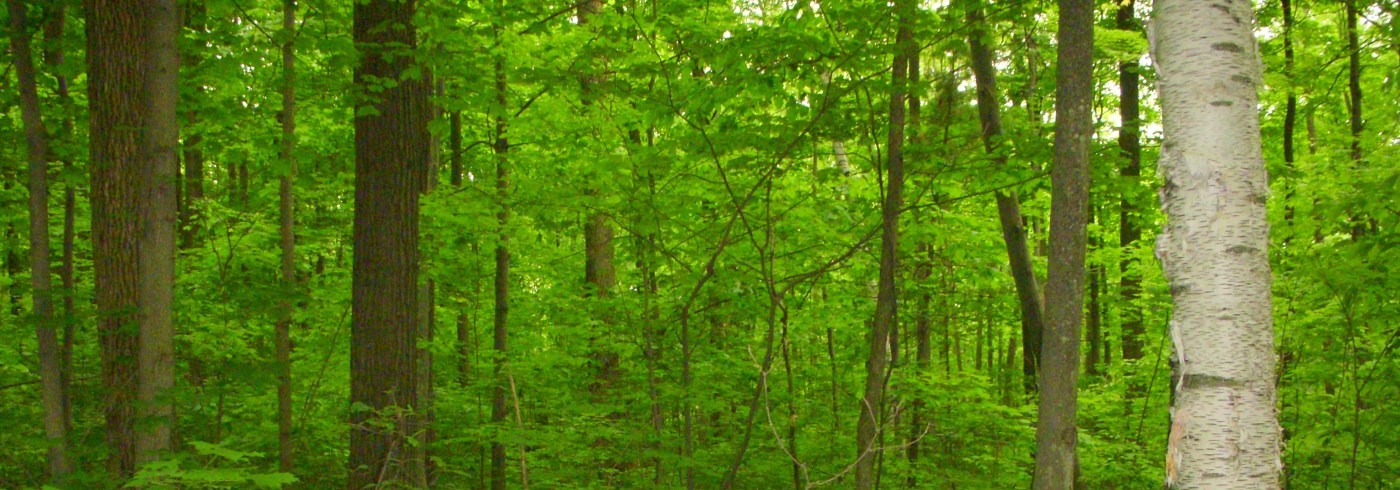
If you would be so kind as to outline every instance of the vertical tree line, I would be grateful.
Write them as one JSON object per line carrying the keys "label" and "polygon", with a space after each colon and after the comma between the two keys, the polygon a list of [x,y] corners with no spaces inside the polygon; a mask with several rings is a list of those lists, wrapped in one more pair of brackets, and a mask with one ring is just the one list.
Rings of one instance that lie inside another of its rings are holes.
{"label": "vertical tree line", "polygon": [[[1400,62],[1388,4],[1359,0],[1255,6],[1242,1],[1157,0],[1096,8],[1089,2],[728,2],[368,0],[349,3],[86,0],[81,7],[10,0],[3,16],[12,69],[0,73],[2,160],[0,311],[0,438],[0,487],[201,486],[329,488],[806,488],[845,487],[1145,488],[1196,488],[1381,486],[1400,460],[1400,433],[1380,423],[1400,413],[1379,401],[1400,395],[1389,298],[1396,220],[1388,210],[1396,129],[1376,121],[1398,107],[1381,67]],[[1155,226],[1157,274],[1142,239]],[[1325,55],[1315,45],[1345,46],[1348,53]]]}

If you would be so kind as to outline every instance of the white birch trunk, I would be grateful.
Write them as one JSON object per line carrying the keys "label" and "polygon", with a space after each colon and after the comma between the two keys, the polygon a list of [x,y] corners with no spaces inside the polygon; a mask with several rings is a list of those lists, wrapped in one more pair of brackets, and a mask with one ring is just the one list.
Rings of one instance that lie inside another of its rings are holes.
{"label": "white birch trunk", "polygon": [[1257,108],[1257,86],[1263,74],[1253,34],[1253,14],[1250,0],[1157,0],[1149,32],[1163,106],[1164,141],[1158,170],[1165,180],[1160,199],[1168,221],[1157,242],[1157,254],[1169,281],[1175,305],[1170,327],[1177,361],[1172,427],[1166,463],[1169,489],[1278,489],[1280,484],[1280,431],[1275,412],[1275,357],[1271,316],[1270,269],[1267,261],[1268,227],[1266,219],[1267,177],[1262,156]]}

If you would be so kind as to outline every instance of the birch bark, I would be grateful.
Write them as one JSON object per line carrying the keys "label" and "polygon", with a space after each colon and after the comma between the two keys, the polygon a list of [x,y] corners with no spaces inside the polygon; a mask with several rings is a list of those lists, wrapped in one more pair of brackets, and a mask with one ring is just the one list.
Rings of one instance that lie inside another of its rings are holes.
{"label": "birch bark", "polygon": [[1177,365],[1174,381],[1176,390],[1166,464],[1168,488],[1221,490],[1279,488],[1280,431],[1275,412],[1275,362],[1272,326],[1266,211],[1267,177],[1262,155],[1257,107],[1262,68],[1253,34],[1253,11],[1248,0],[1157,0],[1148,32],[1159,80],[1165,138],[1158,170],[1164,179],[1161,205],[1169,221],[1157,241],[1157,256],[1170,283],[1175,307],[1170,324]]}

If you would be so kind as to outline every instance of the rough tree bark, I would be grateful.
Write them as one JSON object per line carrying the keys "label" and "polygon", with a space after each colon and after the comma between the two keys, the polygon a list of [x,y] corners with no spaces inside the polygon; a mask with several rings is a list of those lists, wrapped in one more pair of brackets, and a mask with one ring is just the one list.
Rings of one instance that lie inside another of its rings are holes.
{"label": "rough tree bark", "polygon": [[1156,0],[1149,33],[1163,107],[1164,142],[1159,166],[1164,182],[1161,201],[1168,222],[1158,239],[1156,253],[1171,287],[1175,308],[1169,325],[1177,363],[1173,384],[1176,389],[1166,461],[1167,488],[1227,490],[1231,489],[1278,488],[1280,471],[1280,431],[1275,412],[1275,372],[1266,212],[1268,182],[1262,155],[1257,107],[1257,85],[1261,82],[1262,68],[1253,34],[1254,17],[1249,0]]}
{"label": "rough tree bark", "polygon": [[[422,401],[418,399],[419,350],[418,286],[419,264],[418,205],[428,159],[428,82],[421,77],[403,77],[414,61],[410,54],[417,46],[414,20],[415,1],[373,0],[354,5],[354,39],[364,58],[355,71],[355,85],[365,87],[393,80],[398,82],[376,93],[362,92],[376,113],[358,115],[354,120],[356,159],[351,368],[351,402],[369,408],[352,412],[349,486],[352,490],[375,484],[421,486],[426,483],[422,446],[410,440],[419,437]],[[391,422],[387,428],[370,422],[375,417]]]}
{"label": "rough tree bark", "polygon": [[1057,85],[1055,107],[1056,115],[1052,185],[1049,262],[1046,296],[1046,322],[1041,355],[1040,397],[1037,422],[1034,488],[1038,490],[1072,490],[1075,486],[1078,464],[1076,450],[1077,383],[1079,372],[1081,327],[1083,311],[1089,180],[1089,157],[1094,132],[1091,111],[1093,100],[1093,36],[1094,8],[1092,0],[1059,0]]}
{"label": "rough tree bark", "polygon": [[49,137],[42,115],[40,100],[37,92],[36,71],[34,64],[25,1],[10,0],[8,4],[10,19],[10,42],[20,94],[21,113],[28,152],[28,196],[31,293],[39,359],[44,429],[47,447],[48,473],[53,482],[61,483],[71,470],[67,448],[67,432],[64,402],[66,398],[61,356],[52,301],[49,230],[49,187],[47,168],[51,155]]}
{"label": "rough tree bark", "polygon": [[297,289],[294,223],[294,200],[293,185],[297,171],[296,148],[296,99],[295,95],[296,73],[294,46],[296,23],[296,0],[284,0],[280,47],[283,67],[281,126],[281,156],[287,172],[280,178],[279,199],[279,218],[281,282],[284,289],[279,315],[275,327],[275,359],[278,381],[277,395],[278,399],[278,451],[279,471],[291,473],[294,465],[294,447],[292,443],[291,350],[290,330],[295,310],[294,294]]}
{"label": "rough tree bark", "polygon": [[855,487],[861,490],[875,488],[875,462],[881,450],[878,446],[884,401],[890,330],[898,326],[897,289],[899,216],[903,201],[904,170],[903,153],[905,122],[905,103],[908,61],[917,48],[912,37],[915,9],[914,0],[897,0],[894,6],[897,24],[896,45],[891,77],[892,85],[889,109],[890,119],[887,144],[886,188],[882,210],[882,233],[880,257],[880,271],[875,314],[870,335],[870,349],[866,364],[866,377],[864,393],[859,410],[857,433],[857,459],[855,467]]}
{"label": "rough tree bark", "polygon": [[108,455],[107,470],[114,478],[123,479],[133,474],[136,458],[134,435],[134,399],[138,390],[136,359],[138,354],[136,320],[138,293],[137,251],[139,233],[137,211],[141,156],[140,137],[145,121],[143,52],[147,35],[144,22],[145,2],[137,0],[85,0],[88,82],[93,261],[105,407],[106,439]]}
{"label": "rough tree bark", "polygon": [[145,3],[146,59],[142,66],[145,73],[144,108],[147,112],[141,149],[145,162],[141,177],[141,200],[138,206],[141,229],[138,257],[140,280],[139,308],[140,330],[138,342],[139,389],[138,398],[142,413],[136,440],[137,463],[152,461],[173,448],[174,410],[171,389],[174,384],[174,326],[173,303],[177,205],[176,198],[179,126],[177,116],[179,57],[176,45],[181,25],[177,2],[173,0],[150,0]]}
{"label": "rough tree bark", "polygon": [[[1038,370],[1044,311],[1043,300],[1035,273],[1017,193],[1013,191],[997,191],[996,199],[1003,238],[1007,248],[1011,272],[1016,285],[1021,313],[1023,387],[1028,394],[1036,390],[1036,374]],[[987,153],[998,167],[1007,167],[1007,158],[1001,150],[1002,127],[999,108],[1001,103],[991,49],[983,38],[989,35],[988,23],[982,14],[981,1],[972,0],[966,15],[969,26],[969,43],[972,60],[972,67],[977,88],[977,101],[983,145]]]}
{"label": "rough tree bark", "polygon": [[[507,405],[508,387],[505,376],[508,347],[510,258],[508,225],[510,216],[509,195],[509,154],[508,123],[505,114],[507,103],[507,86],[504,55],[497,55],[494,60],[496,117],[495,122],[495,140],[493,145],[496,161],[496,187],[498,237],[495,250],[493,344],[494,354],[494,386],[491,418],[493,426],[500,427],[504,424],[508,415]],[[506,448],[498,439],[491,442],[491,490],[505,490],[507,485],[506,476]],[[494,27],[497,43],[503,28],[499,22]],[[503,2],[498,0],[496,4],[498,12],[503,9]]]}

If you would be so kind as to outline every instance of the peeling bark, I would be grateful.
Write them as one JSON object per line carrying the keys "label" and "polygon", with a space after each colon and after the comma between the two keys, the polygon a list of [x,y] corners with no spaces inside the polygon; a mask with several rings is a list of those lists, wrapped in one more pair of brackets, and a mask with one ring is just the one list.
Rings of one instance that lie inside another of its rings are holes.
{"label": "peeling bark", "polygon": [[1275,367],[1266,212],[1268,182],[1262,155],[1257,107],[1262,68],[1253,34],[1253,11],[1248,0],[1157,0],[1149,33],[1163,107],[1164,143],[1158,169],[1163,178],[1162,207],[1168,221],[1158,240],[1156,253],[1169,282],[1175,306],[1170,325],[1176,363],[1172,429],[1166,460],[1168,488],[1213,490],[1278,488],[1280,479],[1280,431],[1275,412]]}

